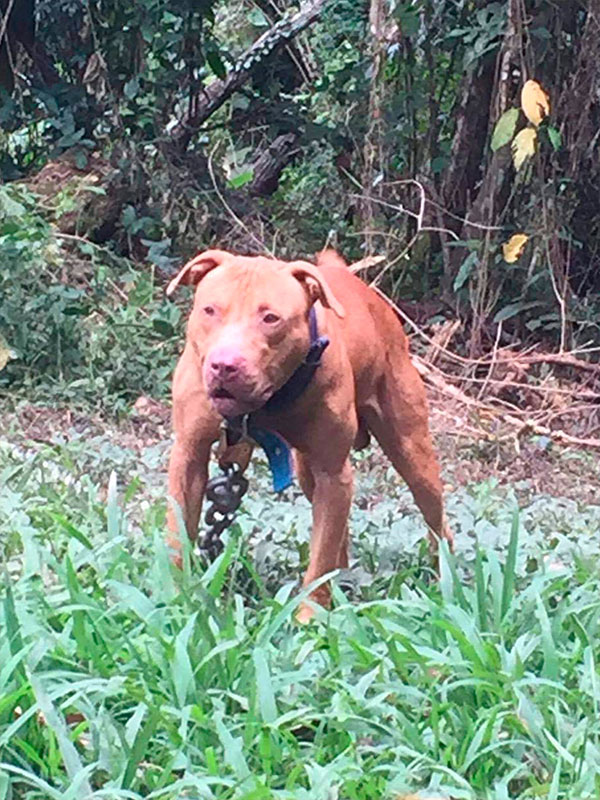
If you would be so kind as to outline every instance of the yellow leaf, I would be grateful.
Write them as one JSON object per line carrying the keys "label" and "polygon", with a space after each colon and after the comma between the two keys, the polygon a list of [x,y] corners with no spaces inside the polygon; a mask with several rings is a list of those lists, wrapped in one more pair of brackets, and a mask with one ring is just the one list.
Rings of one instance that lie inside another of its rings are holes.
{"label": "yellow leaf", "polygon": [[537,136],[535,129],[529,128],[525,128],[518,133],[515,137],[512,144],[513,161],[516,170],[520,169],[526,159],[534,155],[536,146]]}
{"label": "yellow leaf", "polygon": [[521,107],[525,115],[530,122],[537,126],[542,122],[544,118],[550,114],[549,97],[539,83],[534,80],[528,80],[524,85],[521,92]]}
{"label": "yellow leaf", "polygon": [[504,260],[508,263],[515,263],[521,255],[529,238],[526,234],[519,233],[513,235],[508,242],[505,242],[502,246]]}
{"label": "yellow leaf", "polygon": [[0,333],[0,372],[7,365],[8,361],[15,357],[14,353],[11,350],[2,335]]}

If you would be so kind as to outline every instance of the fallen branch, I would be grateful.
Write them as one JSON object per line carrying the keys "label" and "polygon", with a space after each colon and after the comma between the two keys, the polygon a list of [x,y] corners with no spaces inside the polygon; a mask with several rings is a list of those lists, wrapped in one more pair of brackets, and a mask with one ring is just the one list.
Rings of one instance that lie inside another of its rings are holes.
{"label": "fallen branch", "polygon": [[197,102],[170,131],[171,138],[179,151],[185,151],[191,138],[205,121],[233,95],[238,89],[248,81],[257,69],[281,47],[286,45],[303,30],[319,19],[326,0],[314,0],[304,4],[297,13],[290,17],[282,19],[260,37],[238,60],[225,78],[216,80],[206,87],[202,87]]}
{"label": "fallen branch", "polygon": [[[545,353],[527,352],[516,355],[511,351],[511,357],[503,357],[502,352],[495,348],[491,356],[475,359],[458,355],[439,343],[434,337],[429,335],[376,286],[372,282],[371,287],[377,291],[394,309],[403,322],[407,323],[420,337],[435,349],[436,353],[442,353],[452,361],[469,366],[493,367],[502,364],[521,364],[554,363],[600,374],[600,364],[582,360],[578,358],[571,352],[561,353]],[[367,266],[371,266],[385,260],[385,257],[374,256]],[[356,272],[367,259],[350,266],[350,270]]]}
{"label": "fallen branch", "polygon": [[516,433],[517,437],[532,433],[539,436],[544,436],[552,441],[562,444],[589,448],[600,449],[600,439],[579,437],[573,436],[561,430],[554,430],[546,426],[539,424],[530,418],[522,418],[510,413],[503,413],[489,404],[471,398],[456,386],[449,384],[425,362],[417,356],[413,355],[412,360],[415,366],[423,378],[441,392],[459,401],[469,407],[473,407],[492,415],[503,422],[517,429]]}
{"label": "fallen branch", "polygon": [[385,256],[367,256],[359,261],[349,265],[348,269],[353,273],[357,273],[363,270],[367,270],[380,263],[385,260],[386,260]]}
{"label": "fallen branch", "polygon": [[600,364],[584,361],[568,353],[541,353],[529,355],[519,356],[517,358],[507,359],[497,358],[496,363],[508,363],[513,362],[530,364],[539,363],[553,363],[572,367],[600,374]]}
{"label": "fallen branch", "polygon": [[[493,405],[470,397],[458,387],[447,382],[442,376],[437,368],[427,363],[417,355],[411,354],[411,360],[423,379],[442,393],[455,399],[465,406],[477,409],[517,429],[516,433],[517,439],[527,433],[548,437],[552,441],[562,444],[589,448],[600,449],[600,439],[579,437],[573,436],[561,430],[554,430],[539,424],[529,417],[518,417],[515,412],[508,413],[503,412]],[[374,289],[403,320],[406,316],[391,299],[375,286]],[[489,377],[484,380],[489,381]]]}
{"label": "fallen branch", "polygon": [[588,448],[600,449],[600,439],[592,438],[584,438],[572,436],[561,430],[554,430],[544,426],[535,423],[531,420],[525,420],[525,422],[507,415],[503,419],[508,423],[519,428],[517,435],[521,436],[527,433],[533,433],[537,435],[547,437],[553,441],[568,445],[578,446]]}

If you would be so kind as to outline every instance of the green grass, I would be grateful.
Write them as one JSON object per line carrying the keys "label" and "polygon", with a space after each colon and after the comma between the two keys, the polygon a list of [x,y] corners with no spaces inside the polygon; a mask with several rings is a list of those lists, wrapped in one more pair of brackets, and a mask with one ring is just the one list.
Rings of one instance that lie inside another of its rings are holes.
{"label": "green grass", "polygon": [[[441,581],[431,581],[420,544],[424,531],[413,514],[398,519],[397,509],[407,504],[405,490],[366,459],[361,468],[358,503],[385,485],[389,495],[369,511],[354,510],[353,524],[358,577],[350,599],[336,587],[334,610],[304,629],[292,621],[299,598],[294,586],[306,556],[308,506],[302,501],[277,500],[254,488],[220,558],[207,568],[189,554],[183,573],[172,570],[163,542],[162,445],[135,455],[105,438],[64,440],[58,437],[51,446],[0,445],[0,536],[4,561],[0,605],[0,798],[184,798],[326,800],[372,800],[421,791],[424,798],[597,798],[600,794],[599,639],[600,583],[595,559],[598,509],[575,510],[563,503],[537,502],[516,515],[514,499],[491,482],[451,496],[449,506],[459,545],[455,558],[443,552]],[[263,467],[257,466],[254,482],[263,483]]]}

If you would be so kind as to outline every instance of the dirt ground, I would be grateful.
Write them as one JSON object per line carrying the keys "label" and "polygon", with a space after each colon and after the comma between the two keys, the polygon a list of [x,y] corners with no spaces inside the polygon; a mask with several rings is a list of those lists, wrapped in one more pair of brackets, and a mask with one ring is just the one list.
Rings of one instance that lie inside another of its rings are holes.
{"label": "dirt ground", "polygon": [[[502,485],[510,484],[522,500],[526,501],[539,494],[570,499],[583,504],[598,504],[600,500],[600,473],[597,453],[558,444],[546,438],[533,435],[519,436],[509,427],[490,429],[489,421],[478,419],[470,409],[465,409],[460,403],[438,395],[434,391],[429,392],[431,428],[448,491],[494,478]],[[129,417],[118,422],[105,420],[101,417],[72,410],[22,404],[13,412],[4,416],[5,439],[20,442],[51,443],[57,434],[68,440],[71,435],[108,436],[123,447],[139,452],[170,437],[170,410],[168,406],[150,398],[142,397],[136,401]],[[385,459],[379,450],[373,450],[371,458],[374,462]]]}

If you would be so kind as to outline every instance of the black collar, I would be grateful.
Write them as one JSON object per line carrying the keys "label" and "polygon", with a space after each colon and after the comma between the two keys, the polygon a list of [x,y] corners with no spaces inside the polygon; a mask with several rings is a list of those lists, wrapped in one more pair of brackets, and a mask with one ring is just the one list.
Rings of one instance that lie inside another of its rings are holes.
{"label": "black collar", "polygon": [[322,355],[329,344],[329,338],[325,336],[319,336],[316,314],[314,306],[310,308],[309,317],[310,347],[303,361],[284,385],[277,390],[269,399],[262,408],[268,412],[278,412],[290,405],[301,396],[309,384],[321,362]]}
{"label": "black collar", "polygon": [[[322,355],[329,344],[329,338],[325,336],[319,336],[316,312],[312,306],[309,313],[309,321],[310,343],[309,349],[303,361],[283,386],[274,393],[258,411],[277,412],[282,411],[300,397],[308,386],[321,362]],[[232,444],[240,438],[243,429],[247,430],[252,423],[252,418],[256,412],[252,414],[226,418],[226,429],[228,433],[228,443]]]}

